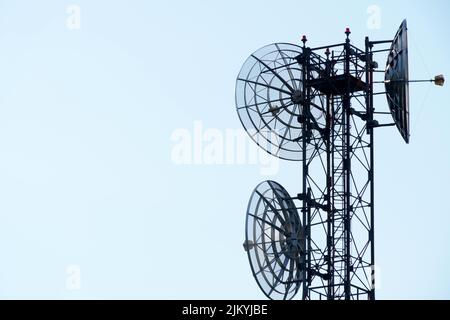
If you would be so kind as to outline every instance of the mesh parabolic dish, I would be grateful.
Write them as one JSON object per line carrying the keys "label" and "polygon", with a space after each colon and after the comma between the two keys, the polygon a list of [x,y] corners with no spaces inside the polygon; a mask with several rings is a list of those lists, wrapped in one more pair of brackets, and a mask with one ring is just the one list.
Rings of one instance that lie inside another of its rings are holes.
{"label": "mesh parabolic dish", "polygon": [[[298,116],[302,114],[302,108],[301,99],[304,86],[302,67],[298,62],[297,58],[302,55],[303,49],[297,45],[284,43],[274,43],[266,46],[258,50],[249,57],[242,66],[236,82],[236,108],[242,124],[252,139],[261,147],[269,153],[282,159],[296,161],[302,161],[302,125],[298,121]],[[311,99],[311,114],[318,126],[324,128],[326,120],[326,105],[324,97],[316,96]],[[314,156],[317,152],[321,152],[324,148],[320,134],[317,130],[312,130],[312,136],[308,137],[307,157]]]}
{"label": "mesh parabolic dish", "polygon": [[409,90],[408,51],[407,28],[407,22],[404,20],[397,32],[391,46],[386,65],[385,74],[385,84],[387,100],[392,116],[397,127],[406,143],[409,143],[410,134],[409,95]]}
{"label": "mesh parabolic dish", "polygon": [[257,186],[253,192],[249,201],[246,219],[246,239],[244,246],[247,252],[253,275],[261,289],[268,298],[276,300],[280,299],[289,300],[296,295],[305,279],[305,255],[306,243],[303,227],[294,204],[286,190],[279,184],[273,181],[264,181]]}

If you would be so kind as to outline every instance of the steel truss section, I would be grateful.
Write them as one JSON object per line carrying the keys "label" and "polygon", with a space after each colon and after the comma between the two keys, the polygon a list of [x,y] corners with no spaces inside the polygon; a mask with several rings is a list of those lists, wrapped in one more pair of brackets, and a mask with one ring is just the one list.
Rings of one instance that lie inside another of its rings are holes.
{"label": "steel truss section", "polygon": [[[303,192],[298,196],[302,203],[302,217],[306,227],[307,255],[307,280],[303,285],[304,299],[375,299],[374,284],[374,196],[373,149],[374,145],[373,130],[373,69],[371,44],[366,38],[366,50],[363,51],[351,45],[348,32],[345,43],[331,46],[332,52],[327,48],[323,55],[323,48],[311,49],[304,46],[303,52],[297,59],[303,70],[303,79],[307,79],[303,94],[303,114],[297,118],[302,125],[303,147]],[[312,101],[325,101],[326,115],[326,127],[318,126],[311,111],[315,106]],[[306,150],[315,150],[312,155],[307,155]]]}

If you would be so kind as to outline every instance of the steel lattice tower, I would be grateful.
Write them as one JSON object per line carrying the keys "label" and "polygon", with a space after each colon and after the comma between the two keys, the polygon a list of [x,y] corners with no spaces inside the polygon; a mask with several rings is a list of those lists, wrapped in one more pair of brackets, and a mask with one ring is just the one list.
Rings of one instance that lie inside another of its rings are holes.
{"label": "steel lattice tower", "polygon": [[[308,281],[304,283],[306,299],[374,299],[374,211],[373,148],[374,144],[373,127],[372,86],[373,64],[370,57],[371,45],[367,38],[366,53],[351,45],[348,31],[345,43],[323,48],[311,49],[304,47],[304,56],[299,59],[305,73],[304,102],[303,114],[298,120],[303,123],[303,137],[318,137],[310,131],[320,130],[319,138],[303,139],[304,158],[303,163],[303,193],[297,196],[303,201],[302,212],[306,227]],[[314,99],[326,100],[326,126],[323,130],[316,126],[314,118],[310,112]],[[313,146],[316,154],[312,156],[307,156],[308,143]],[[317,53],[325,50],[325,58]]]}
{"label": "steel lattice tower", "polygon": [[[404,19],[393,40],[371,41],[366,37],[364,51],[350,43],[350,29],[346,29],[346,40],[342,43],[314,48],[306,47],[307,38],[302,36],[303,47],[287,43],[275,43],[261,48],[248,58],[238,75],[236,87],[236,106],[242,124],[254,141],[272,155],[291,161],[302,161],[301,193],[293,197],[276,181],[264,181],[255,188],[249,201],[246,218],[246,239],[244,244],[255,279],[266,296],[272,299],[291,299],[301,290],[301,299],[343,299],[348,300],[375,299],[374,200],[374,128],[395,125],[407,144],[410,136],[409,113],[409,82],[432,82],[442,87],[445,80],[443,74],[428,80],[409,80],[408,63],[407,25]],[[390,112],[375,112],[373,99],[376,94],[386,95]],[[388,56],[385,69],[380,71],[373,58],[375,54],[386,52]],[[395,123],[379,124],[374,115],[391,114]],[[384,81],[374,81],[375,72],[384,72]],[[375,83],[384,84],[385,92],[374,92]],[[373,49],[378,45],[391,45],[388,49]]]}

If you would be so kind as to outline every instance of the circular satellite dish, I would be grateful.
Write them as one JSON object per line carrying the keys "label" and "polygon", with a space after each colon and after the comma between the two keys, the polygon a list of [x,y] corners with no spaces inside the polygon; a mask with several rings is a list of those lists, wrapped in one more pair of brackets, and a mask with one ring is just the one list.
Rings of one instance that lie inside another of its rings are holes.
{"label": "circular satellite dish", "polygon": [[385,85],[388,104],[393,118],[396,125],[406,143],[409,143],[410,134],[409,95],[409,83],[408,60],[407,24],[406,20],[404,20],[397,32],[392,43],[387,60],[385,72]]}
{"label": "circular satellite dish", "polygon": [[246,219],[246,239],[244,243],[244,248],[247,252],[253,275],[261,289],[268,298],[278,300],[278,299],[289,300],[296,295],[306,277],[305,266],[305,254],[306,244],[304,230],[293,201],[285,189],[275,181],[264,181],[257,186],[253,192],[249,201]]}
{"label": "circular satellite dish", "polygon": [[[303,49],[297,45],[284,43],[275,43],[264,47],[258,50],[247,59],[239,73],[236,84],[236,108],[242,124],[253,140],[269,153],[283,159],[297,161],[302,160],[302,124],[298,122],[298,117],[302,115],[303,111],[302,99],[304,90],[304,84],[302,67],[296,59],[302,56]],[[312,97],[310,107],[311,115],[318,127],[325,128],[326,122],[326,107],[325,98],[321,96]],[[320,137],[320,133],[316,130],[311,130],[309,136],[304,138],[308,140],[307,155],[311,157],[315,150],[319,152],[324,148]]]}

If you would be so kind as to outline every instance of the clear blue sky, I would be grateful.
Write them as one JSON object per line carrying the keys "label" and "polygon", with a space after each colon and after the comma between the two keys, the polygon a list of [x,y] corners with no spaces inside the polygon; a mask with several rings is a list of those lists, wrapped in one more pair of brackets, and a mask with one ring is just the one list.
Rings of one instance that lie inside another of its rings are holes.
{"label": "clear blue sky", "polygon": [[[183,127],[192,133],[195,120],[201,121],[204,128],[237,129],[241,126],[234,107],[234,88],[236,75],[247,56],[261,46],[274,42],[298,43],[302,34],[307,34],[311,47],[343,41],[345,27],[351,27],[353,44],[362,46],[366,34],[373,39],[391,39],[403,18],[408,18],[410,49],[410,78],[428,78],[440,72],[450,76],[448,18],[450,6],[448,1],[161,1],[2,1],[0,5],[0,298],[159,298],[250,299],[263,297],[252,277],[246,255],[242,248],[246,204],[251,192],[257,183],[268,178],[278,181],[292,193],[299,192],[301,172],[299,163],[280,162],[276,176],[262,176],[258,165],[175,165],[171,158],[173,131]],[[376,260],[382,278],[377,298],[450,298],[450,208],[445,204],[449,194],[450,168],[449,89],[425,85],[411,85],[411,144],[406,146],[395,128],[380,129],[376,136]],[[67,29],[67,6],[77,4],[81,10],[81,29]],[[68,290],[66,268],[71,265],[80,266],[81,286],[79,290]],[[381,9],[380,29],[369,29],[367,9],[372,3]],[[385,99],[377,99],[377,108],[386,108]]]}

